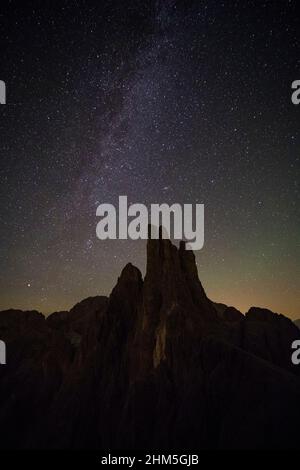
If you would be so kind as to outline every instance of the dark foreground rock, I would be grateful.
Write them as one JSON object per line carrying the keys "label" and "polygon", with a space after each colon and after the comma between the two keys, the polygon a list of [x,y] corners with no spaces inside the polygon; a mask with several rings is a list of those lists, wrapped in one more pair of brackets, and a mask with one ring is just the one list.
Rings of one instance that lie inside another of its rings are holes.
{"label": "dark foreground rock", "polygon": [[7,365],[0,367],[0,448],[122,448],[145,449],[299,448],[300,396],[300,368],[291,364],[291,343],[300,337],[300,330],[287,318],[264,309],[251,308],[245,316],[234,308],[215,304],[208,299],[199,280],[193,253],[185,250],[183,242],[178,249],[167,240],[148,241],[146,277],[143,281],[140,271],[130,264],[125,267],[109,298],[103,297],[89,298],[78,304],[69,312],[56,312],[46,319],[37,312],[6,311],[0,313],[0,336],[7,344]]}

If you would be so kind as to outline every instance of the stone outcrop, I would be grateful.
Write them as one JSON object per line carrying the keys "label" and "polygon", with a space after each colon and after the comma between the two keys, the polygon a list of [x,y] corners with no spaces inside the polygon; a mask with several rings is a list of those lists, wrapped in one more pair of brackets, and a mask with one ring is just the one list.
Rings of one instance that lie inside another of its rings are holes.
{"label": "stone outcrop", "polygon": [[107,449],[120,448],[145,449],[293,448],[299,446],[298,429],[300,418],[300,369],[291,364],[291,342],[300,338],[300,332],[289,319],[265,309],[252,308],[244,316],[236,308],[210,302],[198,278],[194,254],[185,250],[184,242],[177,248],[168,240],[148,240],[146,274],[143,281],[140,271],[131,264],[125,266],[110,296],[90,298],[79,303],[68,312],[57,312],[45,319],[39,312],[0,311],[0,337],[7,342],[7,366],[0,366],[0,448],[90,448]]}

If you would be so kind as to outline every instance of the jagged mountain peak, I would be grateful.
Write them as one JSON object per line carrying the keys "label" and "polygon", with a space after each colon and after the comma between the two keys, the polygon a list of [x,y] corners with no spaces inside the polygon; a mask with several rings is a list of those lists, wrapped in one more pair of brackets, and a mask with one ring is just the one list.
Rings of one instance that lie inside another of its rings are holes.
{"label": "jagged mountain peak", "polygon": [[[181,243],[178,248],[168,240],[158,239],[147,242],[147,267],[144,281],[139,270],[130,263],[126,265],[109,297],[88,298],[77,304],[68,312],[57,312],[46,319],[36,312],[0,312],[0,336],[7,342],[8,368],[0,368],[0,428],[6,430],[0,445],[4,448],[149,448],[259,448],[263,444],[268,447],[294,447],[298,445],[297,426],[299,419],[300,382],[298,368],[291,363],[291,343],[300,337],[300,332],[290,320],[265,309],[251,308],[245,316],[232,307],[212,303],[207,297],[198,276],[195,255]],[[18,429],[9,424],[22,422]]]}

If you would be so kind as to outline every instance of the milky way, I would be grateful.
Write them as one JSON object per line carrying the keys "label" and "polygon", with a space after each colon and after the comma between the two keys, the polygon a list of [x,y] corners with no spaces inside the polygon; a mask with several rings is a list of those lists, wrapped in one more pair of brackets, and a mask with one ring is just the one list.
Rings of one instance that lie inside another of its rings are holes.
{"label": "milky way", "polygon": [[0,308],[34,308],[46,313],[68,308],[86,296],[109,293],[125,264],[130,261],[145,271],[145,242],[101,241],[96,238],[96,206],[105,202],[117,204],[119,195],[127,195],[129,203],[205,203],[205,246],[196,255],[200,278],[210,298],[247,310],[252,304],[268,307],[296,318],[299,314],[299,108],[291,103],[291,83],[299,77],[299,21],[296,14],[296,1],[268,2],[257,1],[223,2],[209,0],[193,2],[60,2],[58,6],[17,6],[12,2],[1,2],[1,60],[0,79],[7,83],[7,104],[0,106],[1,142],[1,259]]}

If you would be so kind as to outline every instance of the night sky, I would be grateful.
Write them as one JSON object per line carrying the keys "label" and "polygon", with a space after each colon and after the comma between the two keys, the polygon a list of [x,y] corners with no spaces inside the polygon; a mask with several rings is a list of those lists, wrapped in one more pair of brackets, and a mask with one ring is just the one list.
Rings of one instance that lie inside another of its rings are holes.
{"label": "night sky", "polygon": [[130,261],[145,272],[145,241],[101,241],[96,238],[96,207],[101,203],[117,204],[119,195],[127,195],[130,203],[205,203],[205,246],[196,256],[200,278],[209,297],[245,311],[252,305],[266,307],[294,318],[300,318],[299,278],[299,189],[300,107],[291,103],[291,83],[300,78],[300,22],[296,12],[297,1],[166,1],[110,1],[26,2],[2,1],[0,8],[0,77],[7,85],[7,105],[0,105],[0,264],[0,308],[38,309],[44,313],[66,309],[87,296],[109,294],[125,264]]}

